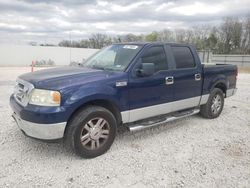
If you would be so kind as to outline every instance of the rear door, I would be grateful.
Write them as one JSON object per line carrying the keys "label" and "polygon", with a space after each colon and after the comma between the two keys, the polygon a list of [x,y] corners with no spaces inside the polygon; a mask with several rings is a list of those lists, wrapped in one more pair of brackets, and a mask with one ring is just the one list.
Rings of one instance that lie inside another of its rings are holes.
{"label": "rear door", "polygon": [[194,107],[199,105],[202,89],[202,69],[198,57],[193,49],[188,46],[175,45],[171,45],[170,48],[172,53],[172,57],[175,67],[173,71],[173,87],[174,85],[173,94],[173,98],[172,111],[176,111],[189,108]]}

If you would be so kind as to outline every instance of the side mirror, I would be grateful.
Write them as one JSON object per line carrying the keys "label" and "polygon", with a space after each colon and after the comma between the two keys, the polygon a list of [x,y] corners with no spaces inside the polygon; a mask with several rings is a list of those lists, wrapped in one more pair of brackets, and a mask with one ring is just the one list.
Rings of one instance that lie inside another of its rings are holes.
{"label": "side mirror", "polygon": [[142,66],[141,69],[137,69],[136,72],[137,76],[142,77],[146,76],[150,76],[154,74],[155,70],[155,66],[154,63],[142,63],[141,66]]}

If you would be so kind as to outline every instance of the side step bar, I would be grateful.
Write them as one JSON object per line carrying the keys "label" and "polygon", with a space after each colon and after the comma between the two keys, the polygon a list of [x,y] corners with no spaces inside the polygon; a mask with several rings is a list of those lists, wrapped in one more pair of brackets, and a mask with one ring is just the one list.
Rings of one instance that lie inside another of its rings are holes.
{"label": "side step bar", "polygon": [[128,127],[129,131],[134,132],[132,131],[137,131],[145,129],[156,126],[172,121],[186,117],[199,113],[201,111],[198,109],[194,109],[192,110],[184,111],[175,113],[171,115],[167,115],[164,117],[158,118],[161,120],[151,121],[153,120],[145,122],[139,122],[132,124],[125,125]]}

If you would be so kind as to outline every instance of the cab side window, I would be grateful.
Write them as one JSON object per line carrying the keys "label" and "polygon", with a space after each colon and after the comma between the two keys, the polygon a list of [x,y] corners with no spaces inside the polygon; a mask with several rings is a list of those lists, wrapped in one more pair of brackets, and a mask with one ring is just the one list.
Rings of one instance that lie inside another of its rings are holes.
{"label": "cab side window", "polygon": [[168,69],[168,65],[167,64],[165,52],[163,46],[153,46],[155,47],[151,47],[145,51],[145,52],[141,58],[141,63],[154,63],[155,67],[155,72],[157,72],[161,70],[166,70]]}
{"label": "cab side window", "polygon": [[174,46],[176,47],[171,47],[175,60],[176,65],[176,69],[187,68],[191,68],[195,67],[195,62],[192,54],[189,48],[188,47],[180,46]]}

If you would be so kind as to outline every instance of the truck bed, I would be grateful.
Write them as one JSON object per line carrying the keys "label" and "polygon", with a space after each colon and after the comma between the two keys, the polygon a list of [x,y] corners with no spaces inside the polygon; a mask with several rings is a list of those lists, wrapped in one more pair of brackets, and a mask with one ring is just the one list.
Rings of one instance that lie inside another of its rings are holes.
{"label": "truck bed", "polygon": [[207,64],[202,64],[203,70],[203,78],[204,76],[203,83],[203,93],[205,93],[205,94],[210,92],[209,90],[211,83],[216,83],[218,79],[226,84],[227,88],[225,89],[230,89],[235,87],[236,83],[237,67],[236,65],[228,64],[223,64],[205,63]]}
{"label": "truck bed", "polygon": [[234,66],[236,65],[229,64],[215,63],[202,63],[203,67],[221,67],[230,66]]}

